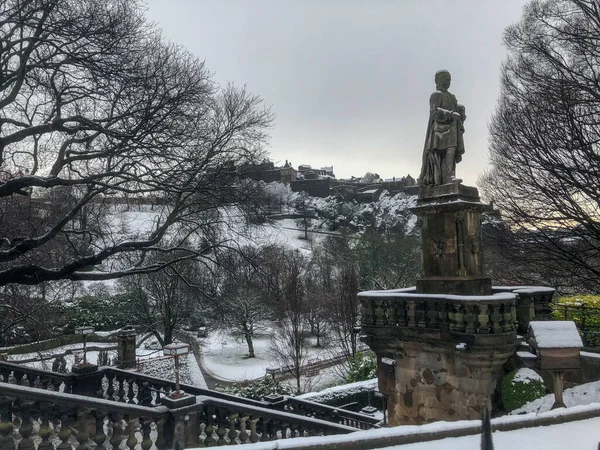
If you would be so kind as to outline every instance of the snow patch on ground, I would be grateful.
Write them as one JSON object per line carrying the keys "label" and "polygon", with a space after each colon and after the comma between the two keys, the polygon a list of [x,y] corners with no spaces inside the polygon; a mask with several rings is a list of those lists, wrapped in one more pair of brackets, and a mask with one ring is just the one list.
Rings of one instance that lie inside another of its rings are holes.
{"label": "snow patch on ground", "polygon": [[[563,398],[564,402],[568,408],[575,406],[588,405],[594,403],[600,403],[600,381],[599,381],[584,384],[565,390],[563,394]],[[554,393],[528,403],[521,407],[511,412],[512,415],[531,413],[540,413],[549,411],[554,403]],[[597,439],[600,441],[600,434]]]}

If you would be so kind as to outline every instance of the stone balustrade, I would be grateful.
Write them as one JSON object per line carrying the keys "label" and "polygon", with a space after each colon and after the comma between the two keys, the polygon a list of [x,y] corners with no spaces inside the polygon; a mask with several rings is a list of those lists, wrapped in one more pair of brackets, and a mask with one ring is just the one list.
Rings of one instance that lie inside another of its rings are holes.
{"label": "stone balustrade", "polygon": [[143,406],[103,399],[85,398],[77,395],[12,384],[0,383],[0,449],[54,449],[91,448],[105,448],[109,443],[112,448],[149,449],[154,446],[158,449],[221,445],[233,445],[286,438],[351,433],[356,428],[298,415],[205,396],[196,396],[197,404],[172,410],[164,406]]}
{"label": "stone balustrade", "polygon": [[173,382],[128,371],[105,367],[98,368],[82,374],[74,373],[60,374],[0,361],[0,449],[50,449],[91,448],[108,448],[172,448],[175,439],[185,439],[185,447],[239,444],[293,437],[340,434],[376,427],[378,421],[370,416],[337,409],[309,401],[285,397],[276,402],[258,401],[186,385],[181,386],[185,392],[196,397],[196,405],[170,409],[161,404],[161,397],[172,392],[175,386]]}
{"label": "stone balustrade", "polygon": [[368,429],[377,428],[380,420],[370,416],[341,409],[335,408],[330,406],[292,397],[289,397],[285,402],[285,410],[291,412],[318,419],[337,423],[355,428],[364,430]]}
{"label": "stone balustrade", "polygon": [[[503,293],[487,296],[462,296],[439,294],[417,294],[408,290],[398,290],[394,291],[369,291],[358,294],[362,308],[361,325],[365,333],[370,329],[382,327],[396,329],[400,333],[405,332],[409,334],[411,330],[430,331],[459,335],[510,334],[516,331],[516,322],[515,295],[511,293]],[[423,336],[431,336],[431,334],[419,333]]]}

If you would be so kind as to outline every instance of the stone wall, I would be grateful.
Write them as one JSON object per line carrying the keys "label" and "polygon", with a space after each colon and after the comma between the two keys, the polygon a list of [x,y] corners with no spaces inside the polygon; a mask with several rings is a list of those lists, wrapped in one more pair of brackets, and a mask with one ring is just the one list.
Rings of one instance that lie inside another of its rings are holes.
{"label": "stone wall", "polygon": [[421,344],[405,342],[402,346],[402,352],[395,359],[395,367],[391,370],[389,364],[380,363],[378,375],[380,390],[388,393],[388,409],[391,426],[410,424],[421,424],[441,420],[446,421],[476,419],[480,418],[482,405],[492,409],[491,401],[503,374],[501,361],[493,362],[500,357],[493,350],[473,352],[463,351],[440,345]]}

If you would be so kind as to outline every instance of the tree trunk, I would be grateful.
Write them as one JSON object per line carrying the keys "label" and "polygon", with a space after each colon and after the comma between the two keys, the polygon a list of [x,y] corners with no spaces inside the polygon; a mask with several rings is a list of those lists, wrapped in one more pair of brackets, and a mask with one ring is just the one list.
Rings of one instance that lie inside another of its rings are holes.
{"label": "tree trunk", "polygon": [[248,357],[251,358],[255,358],[254,346],[253,345],[252,336],[247,334],[246,333],[245,337],[248,347]]}

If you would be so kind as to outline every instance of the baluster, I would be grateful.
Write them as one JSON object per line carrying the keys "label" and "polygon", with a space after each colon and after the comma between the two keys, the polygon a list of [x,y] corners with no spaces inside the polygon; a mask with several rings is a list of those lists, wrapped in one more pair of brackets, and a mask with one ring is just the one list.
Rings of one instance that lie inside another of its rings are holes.
{"label": "baluster", "polygon": [[0,368],[0,375],[2,378],[2,382],[7,383],[9,382],[10,373],[11,373],[10,369],[4,368]]}
{"label": "baluster", "polygon": [[278,439],[278,428],[279,422],[275,420],[270,420],[266,422],[267,434],[269,438],[269,440],[274,440]]}
{"label": "baluster", "polygon": [[502,332],[501,320],[502,322],[502,315],[499,310],[499,305],[495,304],[491,306],[492,310],[490,316],[490,320],[492,324],[491,329],[492,327],[492,331],[495,335]]}
{"label": "baluster", "polygon": [[88,440],[89,440],[88,424],[89,420],[89,415],[85,412],[80,413],[80,414],[76,429],[77,433],[76,433],[75,437],[78,442],[77,450],[89,450]]}
{"label": "baluster", "polygon": [[[511,305],[510,303],[506,303],[502,305],[503,313],[503,331],[505,332],[509,332],[513,330],[514,324],[515,322],[512,320],[513,316],[511,309]],[[514,304],[513,307],[514,309]]]}
{"label": "baluster", "polygon": [[151,406],[152,404],[152,393],[149,385],[148,382],[143,382],[140,388],[138,388],[138,403],[144,406]]}
{"label": "baluster", "polygon": [[62,381],[58,379],[54,379],[54,378],[50,380],[50,381],[52,388],[52,390],[58,392],[60,391],[60,387],[62,383]]}
{"label": "baluster", "polygon": [[417,326],[416,324],[415,305],[415,301],[413,300],[408,300],[407,303],[407,326],[410,328],[414,328]]}
{"label": "baluster", "polygon": [[116,378],[119,384],[118,386],[117,397],[118,397],[117,401],[121,402],[125,402],[125,392],[124,385],[125,379],[123,375],[119,374]]}
{"label": "baluster", "polygon": [[372,300],[367,298],[368,299],[362,299],[361,305],[362,307],[361,325],[366,326],[371,326],[375,324],[374,317],[374,309],[372,304]]}
{"label": "baluster", "polygon": [[258,434],[257,433],[257,422],[260,420],[257,418],[251,418],[250,421],[250,434],[249,441],[252,443],[258,442],[259,438]]}
{"label": "baluster", "polygon": [[109,420],[111,424],[112,432],[110,440],[110,443],[113,449],[119,449],[122,442],[124,438],[124,430],[122,418],[122,414],[112,413],[109,416]]}
{"label": "baluster", "polygon": [[464,317],[465,323],[465,332],[471,334],[473,334],[475,330],[475,320],[476,316],[473,312],[473,305],[469,304],[465,306],[465,313]]}
{"label": "baluster", "polygon": [[224,437],[226,433],[226,424],[227,424],[225,415],[223,411],[217,408],[217,428],[216,433],[218,437],[217,445],[220,446],[228,444]]}
{"label": "baluster", "polygon": [[428,310],[426,314],[427,326],[429,328],[437,328],[438,326],[438,321],[439,313],[438,311],[439,307],[439,303],[437,302],[432,302],[428,303],[428,307],[429,306]]}
{"label": "baluster", "polygon": [[387,301],[383,301],[382,303],[383,315],[383,326],[388,326],[389,324],[389,317],[388,312],[389,306]]}
{"label": "baluster", "polygon": [[127,429],[128,437],[126,443],[127,447],[131,450],[135,450],[135,448],[138,443],[138,441],[135,435],[138,427],[137,424],[137,418],[135,417],[132,418],[128,416],[126,416],[125,420],[127,424]]}
{"label": "baluster", "polygon": [[374,302],[375,306],[375,326],[384,326],[384,315],[383,302],[379,300],[378,300]]}
{"label": "baluster", "polygon": [[449,330],[449,324],[450,326],[449,317],[449,311],[447,302],[438,302],[438,311],[439,329],[445,331]]}
{"label": "baluster", "polygon": [[115,392],[113,381],[115,377],[115,374],[111,372],[107,372],[106,375],[107,382],[106,397],[109,400],[114,400],[113,396]]}
{"label": "baluster", "polygon": [[[48,405],[43,407],[38,403],[36,403],[37,416],[40,420],[40,424],[38,432],[38,436],[42,439],[38,446],[38,450],[54,450],[54,446],[51,441],[50,437],[52,433],[52,429],[50,425],[50,420],[52,416],[52,407]],[[0,448],[2,448],[1,444]]]}
{"label": "baluster", "polygon": [[31,373],[27,373],[25,377],[26,377],[29,387],[35,387],[35,382],[37,378],[37,375]]}
{"label": "baluster", "polygon": [[152,421],[150,418],[143,420],[140,419],[142,428],[142,439],[141,446],[142,450],[150,450],[153,444],[151,437],[151,425]]}
{"label": "baluster", "polygon": [[415,311],[416,317],[417,327],[421,328],[425,328],[426,326],[426,316],[428,307],[428,303],[425,301],[420,301],[415,303]]}
{"label": "baluster", "polygon": [[25,374],[23,372],[19,371],[13,371],[13,375],[15,379],[17,385],[21,385],[23,384],[22,380]]}
{"label": "baluster", "polygon": [[247,432],[247,423],[249,419],[249,415],[242,415],[239,420],[240,426],[240,430],[238,436],[238,438],[240,442],[240,444],[244,444],[248,441],[249,435]]}
{"label": "baluster", "polygon": [[13,430],[12,415],[11,411],[12,407],[12,400],[7,397],[0,397],[0,449],[14,449],[15,445],[14,441],[12,437]]}
{"label": "baluster", "polygon": [[388,318],[388,326],[397,326],[398,324],[397,312],[398,302],[396,301],[392,301],[388,302],[387,310]]}
{"label": "baluster", "polygon": [[96,445],[95,450],[105,450],[106,448],[105,444],[107,440],[107,436],[104,431],[104,418],[106,414],[103,411],[97,410],[94,411],[95,425],[95,431],[93,439]]}
{"label": "baluster", "polygon": [[40,380],[41,388],[44,390],[48,390],[48,386],[50,382],[51,381],[47,378],[41,378]]}
{"label": "baluster", "polygon": [[127,390],[127,395],[128,399],[127,403],[130,404],[135,404],[134,397],[135,399],[135,393],[134,388],[135,380],[131,379],[128,379],[127,382],[128,389]]}
{"label": "baluster", "polygon": [[399,326],[403,327],[407,325],[407,304],[405,300],[400,300],[397,304],[396,312],[397,320]]}
{"label": "baluster", "polygon": [[490,331],[489,326],[490,328],[490,319],[489,314],[490,308],[488,304],[483,303],[479,305],[479,313],[477,317],[479,322],[478,329],[479,334],[488,334]]}
{"label": "baluster", "polygon": [[229,422],[229,431],[227,435],[228,436],[230,445],[233,445],[236,441],[237,436],[238,434],[236,428],[236,421],[238,420],[239,414],[237,413],[230,413],[228,418]]}
{"label": "baluster", "polygon": [[162,396],[163,388],[161,385],[152,385],[152,388],[155,389],[155,394],[154,405],[160,405],[161,403],[160,401]]}
{"label": "baluster", "polygon": [[262,442],[267,441],[269,440],[269,436],[267,424],[268,420],[263,418],[260,418],[260,419],[257,425],[258,425],[258,429],[260,432],[260,441]]}
{"label": "baluster", "polygon": [[214,446],[217,442],[213,436],[214,430],[213,407],[205,407],[204,412],[205,410],[206,422],[205,431],[206,437],[204,443],[205,447]]}
{"label": "baluster", "polygon": [[31,417],[34,404],[31,402],[26,401],[21,403],[20,411],[21,413],[21,423],[18,432],[22,438],[19,443],[17,448],[20,450],[35,450],[35,446],[31,436],[33,432],[33,426]]}
{"label": "baluster", "polygon": [[77,418],[77,410],[71,407],[67,407],[67,408],[60,411],[60,429],[58,433],[58,438],[60,439],[61,443],[58,445],[57,450],[72,450],[73,448],[69,442],[68,442],[72,434],[71,425],[74,424]]}
{"label": "baluster", "polygon": [[155,443],[156,448],[158,449],[162,449],[166,448],[165,438],[164,431],[165,418],[161,416],[161,418],[156,421],[155,421],[157,433]]}
{"label": "baluster", "polygon": [[64,384],[63,391],[65,393],[72,393],[73,389],[74,379],[73,377],[68,377],[68,378],[64,380]]}

